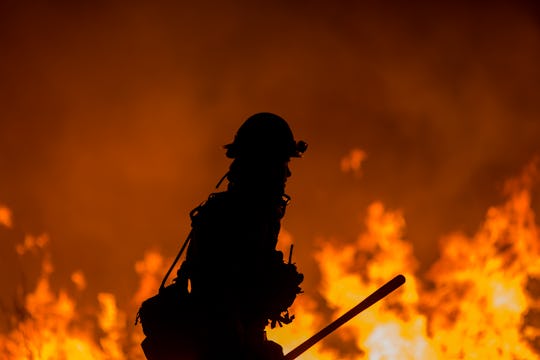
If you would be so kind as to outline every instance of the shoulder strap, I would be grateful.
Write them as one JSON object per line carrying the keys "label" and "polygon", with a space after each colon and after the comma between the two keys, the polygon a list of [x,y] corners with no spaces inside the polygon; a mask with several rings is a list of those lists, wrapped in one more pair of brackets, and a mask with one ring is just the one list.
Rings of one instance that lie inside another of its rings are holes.
{"label": "shoulder strap", "polygon": [[[184,242],[176,257],[167,272],[163,279],[159,289],[160,293],[165,287],[166,282],[172,271],[176,265],[183,253],[186,247],[190,241],[193,233],[193,226]],[[198,206],[191,210],[189,214],[193,224],[193,221],[196,216],[205,203],[205,201]],[[211,193],[210,197],[213,195]]]}
{"label": "shoulder strap", "polygon": [[191,230],[183,244],[180,250],[169,269],[166,274],[160,286],[159,291],[160,292],[165,288],[165,284],[170,274],[176,265],[178,261],[182,255],[191,238],[191,237],[193,230]]}

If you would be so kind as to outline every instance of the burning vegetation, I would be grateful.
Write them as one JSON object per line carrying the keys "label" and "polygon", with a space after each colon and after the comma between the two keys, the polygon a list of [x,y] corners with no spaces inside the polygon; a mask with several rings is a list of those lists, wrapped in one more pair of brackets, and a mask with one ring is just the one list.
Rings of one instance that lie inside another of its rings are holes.
{"label": "burning vegetation", "polygon": [[[506,183],[504,203],[488,209],[484,220],[472,236],[455,232],[440,239],[440,257],[426,274],[419,274],[411,243],[405,239],[406,217],[401,211],[388,209],[380,202],[373,202],[367,210],[365,229],[353,243],[341,244],[336,239],[318,239],[318,249],[313,255],[319,265],[321,280],[317,291],[308,291],[298,298],[292,309],[297,318],[291,325],[271,330],[268,336],[283,345],[286,353],[330,321],[346,311],[396,274],[403,273],[408,279],[404,287],[348,323],[325,341],[300,357],[304,359],[534,359],[540,355],[540,242],[537,224],[530,200],[538,167],[533,163],[518,177]],[[77,293],[86,287],[84,272],[75,271],[63,288],[54,289],[50,282],[54,268],[49,249],[49,237],[45,236],[28,236],[15,248],[18,256],[38,255],[41,262],[41,273],[33,289],[22,294],[13,306],[3,308],[8,327],[0,336],[0,353],[7,359],[144,359],[139,344],[143,337],[140,328],[132,325],[138,303],[155,293],[169,261],[156,252],[148,252],[134,266],[140,278],[139,288],[134,292],[132,306],[123,310],[118,307],[114,293],[98,293],[96,310],[83,308],[77,303]],[[0,226],[12,228],[11,212],[5,207],[0,207]],[[289,243],[291,235],[284,231],[283,243]]]}

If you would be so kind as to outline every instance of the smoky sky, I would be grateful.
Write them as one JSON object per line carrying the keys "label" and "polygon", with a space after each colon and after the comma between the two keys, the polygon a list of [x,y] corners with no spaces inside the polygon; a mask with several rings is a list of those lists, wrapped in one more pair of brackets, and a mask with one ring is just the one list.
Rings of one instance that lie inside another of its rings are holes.
{"label": "smoky sky", "polygon": [[[24,261],[16,260],[14,246],[27,234],[49,233],[57,278],[81,269],[86,275],[90,293],[100,290],[116,293],[124,303],[137,286],[133,265],[150,248],[173,257],[189,228],[189,211],[206,198],[229,166],[221,146],[231,141],[238,126],[253,112],[270,111],[287,118],[297,138],[310,144],[304,158],[292,160],[288,192],[293,199],[283,224],[295,240],[295,259],[306,272],[308,288],[318,277],[310,255],[319,239],[350,242],[362,231],[365,209],[372,201],[382,201],[388,209],[401,209],[407,224],[405,237],[413,243],[421,268],[425,270],[437,257],[439,237],[453,231],[475,232],[489,206],[502,202],[502,185],[538,155],[540,130],[540,12],[534,2],[454,2],[450,4],[357,2],[256,1],[208,2],[139,1],[127,2],[39,2],[3,1],[0,10],[0,203],[13,210],[14,229],[0,229],[1,278],[5,301],[31,272]],[[340,172],[340,160],[356,147],[368,153],[360,177]],[[538,210],[538,195],[532,205]]]}

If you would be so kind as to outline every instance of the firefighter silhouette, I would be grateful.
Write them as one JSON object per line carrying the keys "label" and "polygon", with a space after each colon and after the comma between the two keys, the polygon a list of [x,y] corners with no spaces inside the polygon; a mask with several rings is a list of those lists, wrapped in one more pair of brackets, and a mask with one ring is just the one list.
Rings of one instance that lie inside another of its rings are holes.
{"label": "firefighter silhouette", "polygon": [[[228,171],[219,183],[227,179],[227,190],[211,194],[208,199],[191,213],[192,226],[186,258],[179,270],[175,283],[184,289],[190,281],[189,297],[183,317],[190,317],[189,327],[170,336],[166,352],[164,346],[152,345],[167,355],[149,356],[151,350],[145,351],[148,359],[184,359],[207,360],[226,359],[249,360],[272,360],[283,359],[284,355],[280,345],[266,339],[265,327],[292,322],[287,311],[299,293],[303,275],[297,271],[296,266],[284,257],[276,248],[281,221],[290,198],[285,192],[285,185],[290,174],[289,163],[291,158],[300,157],[307,147],[305,142],[295,140],[288,124],[283,118],[271,113],[258,113],[248,118],[237,131],[233,142],[225,146],[226,156],[232,160]],[[181,318],[173,321],[174,316],[168,316],[172,327],[186,320]],[[164,311],[165,306],[157,305],[158,311]],[[160,336],[154,336],[159,344]],[[144,317],[140,313],[144,328]]]}

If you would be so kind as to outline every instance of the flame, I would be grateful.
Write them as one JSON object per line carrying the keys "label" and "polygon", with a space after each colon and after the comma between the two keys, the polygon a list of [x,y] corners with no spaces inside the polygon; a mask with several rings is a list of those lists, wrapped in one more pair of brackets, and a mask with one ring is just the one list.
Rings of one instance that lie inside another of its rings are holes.
{"label": "flame", "polygon": [[101,350],[93,344],[91,333],[87,329],[71,328],[77,319],[74,300],[63,290],[56,293],[51,289],[49,279],[53,269],[49,258],[45,257],[42,262],[42,272],[33,291],[25,296],[23,306],[24,312],[17,317],[13,313],[14,328],[7,334],[0,338],[0,351],[9,359],[93,359],[102,354]]}
{"label": "flame", "polygon": [[[20,256],[40,250],[43,252],[40,275],[33,290],[27,293],[11,314],[10,321],[12,325],[10,331],[0,335],[0,351],[3,355],[2,359],[28,359],[47,360],[52,359],[79,360],[92,360],[101,359],[106,360],[145,359],[139,347],[143,337],[142,333],[132,326],[133,321],[131,316],[127,316],[125,311],[118,308],[114,294],[101,292],[97,296],[97,309],[92,310],[89,321],[84,310],[78,307],[75,294],[70,294],[67,289],[53,290],[50,284],[54,269],[48,248],[49,238],[46,234],[38,236],[26,236],[24,242],[16,246],[16,251]],[[160,255],[148,253],[143,260],[137,263],[136,269],[142,273],[140,286],[136,293],[142,299],[150,295],[148,283],[154,284],[157,279],[151,279],[148,268],[156,273],[163,268],[156,268],[156,259],[160,259]],[[78,270],[72,273],[71,279],[77,291],[83,291],[87,285],[83,271]]]}
{"label": "flame", "polygon": [[12,215],[10,209],[2,205],[0,205],[0,225],[2,225],[8,228],[12,228]]}
{"label": "flame", "polygon": [[[299,296],[292,309],[296,317],[292,325],[267,331],[268,336],[282,345],[286,353],[331,321],[352,307],[398,273],[404,274],[407,280],[405,285],[346,324],[300,357],[304,360],[349,359],[534,359],[539,357],[540,271],[540,240],[531,201],[531,192],[536,172],[536,166],[529,166],[520,177],[507,182],[505,203],[488,209],[484,220],[475,234],[452,233],[440,239],[440,257],[425,274],[419,274],[412,244],[405,237],[406,223],[403,211],[388,209],[380,202],[373,202],[367,209],[364,228],[354,242],[345,243],[335,238],[317,239],[317,249],[313,255],[319,267],[320,281],[318,292],[307,292]],[[89,319],[77,304],[76,295],[65,289],[53,290],[50,283],[54,270],[48,248],[50,241],[47,235],[28,236],[15,248],[20,257],[38,253],[42,256],[41,273],[33,290],[24,296],[17,312],[13,311],[10,331],[0,335],[0,351],[6,359],[144,359],[139,346],[143,336],[139,328],[133,327],[129,309],[119,309],[114,293],[97,294],[97,308]],[[156,292],[169,261],[155,251],[149,251],[134,265],[140,281],[131,305],[136,306]],[[71,276],[76,291],[83,291],[88,284],[83,272],[77,269]],[[293,242],[293,235],[284,230],[280,240],[284,249]]]}
{"label": "flame", "polygon": [[[341,244],[335,239],[322,240],[315,256],[321,272],[320,294],[335,319],[396,274],[403,273],[407,279],[405,286],[351,321],[335,333],[338,339],[310,350],[310,355],[301,358],[327,359],[329,354],[334,354],[333,358],[378,359],[532,359],[539,358],[539,347],[534,345],[539,337],[538,315],[540,311],[539,291],[534,292],[534,286],[540,279],[540,240],[534,212],[531,207],[531,189],[536,169],[534,164],[526,169],[522,176],[509,182],[506,188],[508,198],[504,204],[490,208],[483,223],[472,237],[462,234],[452,234],[442,238],[440,245],[441,257],[423,278],[417,273],[417,265],[411,243],[404,239],[405,221],[401,211],[387,210],[381,202],[374,202],[369,206],[365,223],[366,229],[352,244]],[[285,350],[290,350],[300,342],[289,341],[296,335],[293,331],[279,329],[270,333],[273,339],[285,345]],[[294,306],[299,319],[315,310],[322,310],[304,301],[299,301]],[[309,320],[310,329],[305,332],[304,338],[322,327],[319,320]]]}
{"label": "flame", "polygon": [[534,301],[534,297],[540,295],[529,293],[528,283],[540,275],[538,227],[535,222],[535,216],[531,208],[530,182],[526,179],[531,175],[529,171],[524,174],[522,183],[513,181],[509,189],[509,197],[505,204],[489,209],[484,223],[473,237],[469,238],[461,234],[454,234],[441,239],[441,259],[432,267],[429,277],[433,282],[435,288],[427,294],[425,304],[431,308],[431,324],[434,341],[447,357],[460,358],[466,356],[471,358],[528,359],[538,358],[538,350],[531,347],[535,340],[533,334],[538,335],[538,328],[527,320],[528,316],[538,310],[538,303]]}
{"label": "flame", "polygon": [[[360,235],[353,244],[339,244],[336,240],[320,241],[320,247],[315,256],[322,275],[320,291],[328,306],[336,317],[347,311],[396,274],[402,273],[409,279],[405,288],[382,305],[376,304],[362,315],[348,323],[335,334],[339,336],[341,348],[347,348],[350,355],[356,358],[381,359],[432,359],[433,348],[426,330],[427,318],[416,310],[419,298],[418,286],[413,274],[417,265],[413,258],[412,246],[403,239],[404,219],[399,211],[387,211],[379,201],[369,205],[366,223],[366,232]],[[314,358],[319,359],[344,357],[339,348],[319,348]],[[303,317],[304,310],[301,302],[294,305],[299,319]],[[277,334],[276,340],[285,344],[282,334]],[[313,333],[321,327],[319,321],[319,328],[311,328],[306,334]],[[286,346],[287,352],[293,348]]]}

